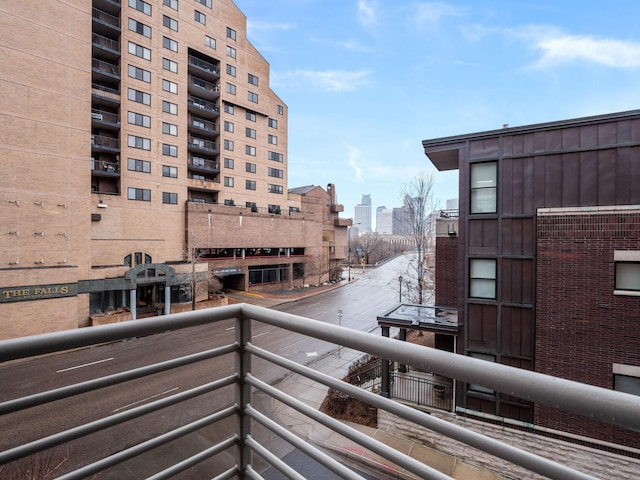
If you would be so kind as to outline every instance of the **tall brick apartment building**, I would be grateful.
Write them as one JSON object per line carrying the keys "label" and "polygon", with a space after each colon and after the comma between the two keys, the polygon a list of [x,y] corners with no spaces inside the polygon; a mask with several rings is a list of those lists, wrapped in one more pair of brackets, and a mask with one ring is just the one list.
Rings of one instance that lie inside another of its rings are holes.
{"label": "tall brick apartment building", "polygon": [[[459,220],[445,219],[437,241],[436,305],[457,306],[460,329],[457,351],[469,356],[640,395],[640,110],[422,141],[425,153],[438,170],[459,170]],[[457,385],[457,411],[497,419],[512,419],[548,432],[561,431],[637,448],[640,436],[626,431],[476,386],[463,384]]]}
{"label": "tall brick apartment building", "polygon": [[270,87],[269,64],[246,38],[246,18],[231,0],[82,0],[37,2],[30,0],[0,4],[1,51],[0,64],[0,147],[3,171],[0,181],[0,339],[91,325],[93,316],[129,310],[132,317],[191,303],[193,277],[203,284],[208,269],[233,288],[245,290],[293,285],[309,263],[336,264],[346,253],[346,222],[340,219],[334,186],[289,194],[287,186],[287,107]]}

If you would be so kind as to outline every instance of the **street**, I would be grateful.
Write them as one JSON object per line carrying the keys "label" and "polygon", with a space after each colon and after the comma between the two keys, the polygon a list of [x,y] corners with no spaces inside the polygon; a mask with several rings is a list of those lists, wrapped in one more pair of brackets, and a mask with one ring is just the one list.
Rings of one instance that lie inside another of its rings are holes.
{"label": "street", "polygon": [[[181,331],[107,344],[0,366],[1,401],[101,376],[230,343],[233,339],[233,321],[229,320],[215,325],[185,329]],[[232,373],[235,369],[233,356],[202,362],[121,385],[111,387],[2,417],[0,423],[3,434],[0,440],[0,448],[4,450],[71,427],[129,409]],[[276,307],[282,311],[334,324],[339,323],[338,310],[343,310],[342,325],[349,328],[376,333],[376,316],[393,307],[398,301],[398,278],[407,259],[403,256],[378,268],[356,273],[356,280],[340,288]],[[181,405],[163,409],[117,427],[73,441],[67,449],[57,454],[66,461],[61,470],[66,471],[79,464],[85,464],[111,454],[233,403],[235,391],[232,386],[210,394],[203,395]],[[188,454],[193,454],[209,442],[224,438],[235,428],[231,420],[227,425],[202,430],[101,474],[98,478],[142,478]],[[261,324],[254,324],[253,334],[254,344],[308,366],[337,350],[337,346]],[[269,363],[255,361],[254,373],[269,383],[277,382],[287,373]],[[274,442],[272,450],[287,455],[290,450],[268,432],[257,429],[255,436],[264,436]],[[226,467],[223,455],[199,467],[208,474]],[[257,395],[255,401],[261,409],[269,410],[268,401]],[[197,473],[191,469],[190,476],[175,478],[193,478]],[[234,462],[229,453],[228,462]]]}

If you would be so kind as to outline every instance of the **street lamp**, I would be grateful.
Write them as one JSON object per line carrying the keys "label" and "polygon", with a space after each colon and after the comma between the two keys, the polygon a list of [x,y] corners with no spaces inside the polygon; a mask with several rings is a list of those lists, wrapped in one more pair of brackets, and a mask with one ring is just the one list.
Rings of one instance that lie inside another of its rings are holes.
{"label": "street lamp", "polygon": [[402,303],[402,288],[403,276],[399,276],[398,278],[399,284],[399,303]]}

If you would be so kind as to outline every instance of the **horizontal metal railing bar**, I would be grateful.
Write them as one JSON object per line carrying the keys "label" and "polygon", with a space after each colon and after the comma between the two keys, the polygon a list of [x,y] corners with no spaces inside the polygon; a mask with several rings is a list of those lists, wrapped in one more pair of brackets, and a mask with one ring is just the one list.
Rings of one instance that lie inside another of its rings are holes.
{"label": "horizontal metal railing bar", "polygon": [[[595,480],[593,477],[542,457],[538,456],[462,427],[424,413],[394,401],[372,393],[269,352],[249,343],[247,350],[251,353],[275,364],[340,391],[369,404],[453,439],[474,447],[532,471],[553,478],[562,479]],[[284,395],[278,390],[270,386],[269,393],[280,396]]]}
{"label": "horizontal metal railing bar", "polygon": [[[56,480],[78,480],[86,478],[92,475],[144,453],[175,440],[183,436],[194,432],[200,429],[229,417],[237,413],[237,407],[234,405],[215,413],[207,416],[168,432],[136,445],[105,458],[64,475]],[[221,451],[238,442],[238,437],[235,435],[211,448],[215,448],[223,443],[231,441],[231,445],[226,446]]]}
{"label": "horizontal metal railing bar", "polygon": [[245,439],[245,443],[256,453],[264,458],[267,462],[278,470],[288,478],[295,480],[306,480],[306,477],[301,475],[291,467],[255,440],[250,435]]}
{"label": "horizontal metal railing bar", "polygon": [[[251,385],[310,418],[332,430],[413,473],[424,479],[445,480],[453,480],[451,477],[402,453],[355,429],[317,410],[271,386],[249,374],[246,381]],[[248,348],[249,353],[255,353],[254,348]]]}
{"label": "horizontal metal railing bar", "polygon": [[146,480],[161,480],[168,479],[204,461],[216,455],[229,448],[238,444],[239,438],[236,434],[223,441],[196,454],[180,462],[175,464],[170,467],[147,478]]}
{"label": "horizontal metal railing bar", "polygon": [[559,408],[640,432],[640,397],[526,370],[443,351],[383,337],[282,312],[277,312],[252,305],[242,304],[242,310],[245,315],[264,323],[395,361],[420,368],[448,377],[493,389],[523,399]]}
{"label": "horizontal metal railing bar", "polygon": [[235,352],[238,348],[237,343],[212,349],[137,368],[55,389],[0,403],[0,415],[9,413],[43,404],[49,402],[121,383],[157,373],[191,364],[208,359]]}
{"label": "horizontal metal railing bar", "polygon": [[166,316],[153,317],[127,322],[43,334],[0,341],[0,363],[13,360],[98,344],[178,330],[185,328],[229,320],[242,315],[241,303],[213,308],[179,313]]}
{"label": "horizontal metal railing bar", "polygon": [[0,453],[0,464],[16,460],[62,444],[90,434],[158,410],[235,383],[238,379],[238,375],[234,374],[223,378],[149,403],[132,409],[112,415],[42,438]]}
{"label": "horizontal metal railing bar", "polygon": [[239,467],[235,466],[213,478],[212,480],[228,480],[236,478],[239,476]]}
{"label": "horizontal metal railing bar", "polygon": [[307,441],[305,441],[252,407],[245,409],[246,413],[254,419],[317,462],[331,470],[342,478],[355,480],[362,479],[362,477],[349,469],[331,457],[312,445]]}

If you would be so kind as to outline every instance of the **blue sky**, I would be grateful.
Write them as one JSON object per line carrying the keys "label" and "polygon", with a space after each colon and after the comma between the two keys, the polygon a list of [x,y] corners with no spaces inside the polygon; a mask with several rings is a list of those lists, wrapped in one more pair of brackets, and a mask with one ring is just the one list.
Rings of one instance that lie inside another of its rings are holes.
{"label": "blue sky", "polygon": [[400,187],[421,171],[436,174],[435,198],[443,208],[447,198],[457,197],[457,172],[436,172],[422,151],[421,140],[501,128],[504,123],[516,126],[640,108],[640,1],[632,0],[595,1],[541,0],[420,2],[399,0],[234,0],[248,19],[248,38],[271,65],[271,87],[289,107],[289,187],[335,183],[339,203],[345,204],[344,217],[351,217],[363,194],[371,194],[374,213],[377,206],[400,206]]}

